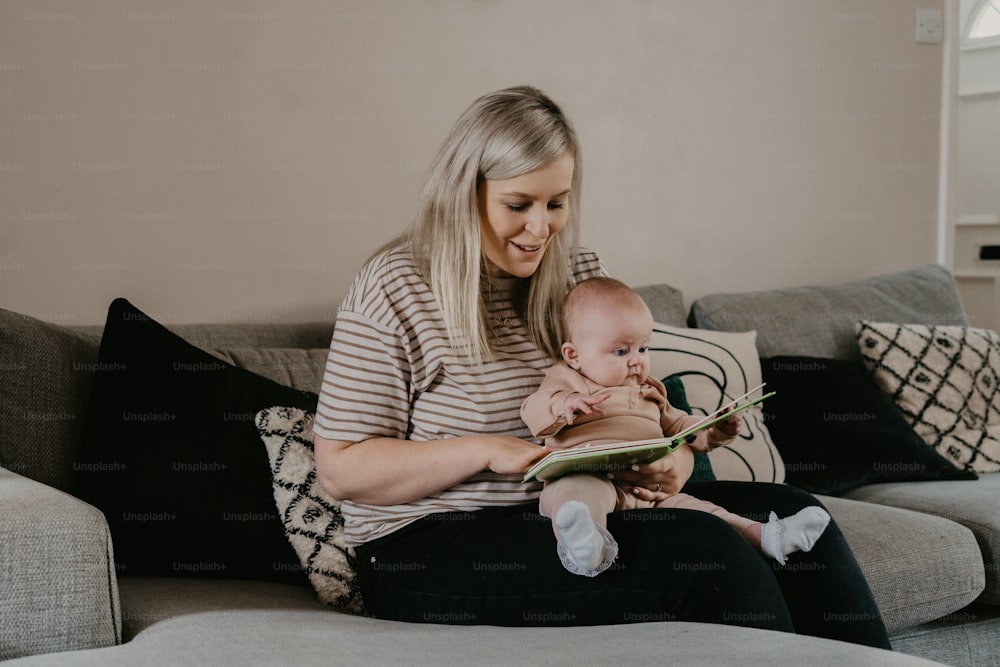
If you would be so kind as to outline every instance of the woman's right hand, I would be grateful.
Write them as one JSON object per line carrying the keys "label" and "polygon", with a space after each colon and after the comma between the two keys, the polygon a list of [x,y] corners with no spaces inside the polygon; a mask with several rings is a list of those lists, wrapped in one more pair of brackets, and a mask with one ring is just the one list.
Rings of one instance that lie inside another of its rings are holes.
{"label": "woman's right hand", "polygon": [[506,436],[488,436],[484,441],[486,448],[486,460],[485,469],[500,474],[510,474],[526,472],[533,464],[551,451],[548,446],[543,447],[518,438]]}
{"label": "woman's right hand", "polygon": [[374,438],[356,443],[328,440],[316,435],[314,442],[315,459],[320,482],[331,498],[375,505],[391,505],[402,504],[436,494],[484,471],[512,474],[525,472],[536,460],[549,453],[549,449],[515,437],[486,435],[478,435],[425,441],[408,441],[391,438]]}

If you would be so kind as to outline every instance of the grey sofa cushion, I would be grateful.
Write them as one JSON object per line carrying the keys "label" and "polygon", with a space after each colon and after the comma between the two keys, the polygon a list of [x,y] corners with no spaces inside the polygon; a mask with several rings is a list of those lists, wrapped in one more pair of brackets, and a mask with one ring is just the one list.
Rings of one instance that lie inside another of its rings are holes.
{"label": "grey sofa cushion", "polygon": [[[917,624],[928,622],[961,609],[976,599],[985,587],[983,562],[974,536],[967,528],[946,519],[897,508],[860,502],[844,498],[817,496],[827,508],[843,533],[865,574],[889,632]],[[972,482],[960,482],[965,487]],[[921,481],[920,485],[935,483]]]}
{"label": "grey sofa cushion", "polygon": [[213,354],[236,366],[261,375],[284,385],[319,394],[327,357],[329,353],[329,347],[309,349],[289,348],[260,348],[212,349]]}
{"label": "grey sofa cushion", "polygon": [[132,665],[427,665],[435,667],[477,665],[596,665],[623,664],[713,667],[737,662],[742,665],[809,665],[813,667],[839,667],[843,665],[878,665],[882,667],[919,667],[939,664],[899,653],[814,637],[734,626],[665,621],[608,626],[555,628],[435,625],[387,621],[329,611],[312,611],[292,608],[268,611],[245,608],[228,611],[207,611],[176,616],[150,626],[122,647],[84,652],[41,656],[11,663],[11,667],[55,665],[89,666]]}
{"label": "grey sofa cushion", "polygon": [[908,270],[834,286],[803,287],[753,292],[709,295],[693,301],[691,315],[695,327],[729,331],[758,330],[757,347],[761,357],[792,355],[857,360],[861,358],[854,331],[854,323],[861,320],[904,323],[968,325],[968,321],[954,279],[945,268],[931,263]]}
{"label": "grey sofa cushion", "polygon": [[686,312],[681,291],[666,284],[653,284],[633,288],[647,304],[653,316],[654,321],[663,324],[681,327],[686,326]]}
{"label": "grey sofa cushion", "polygon": [[[266,321],[262,322],[251,320],[204,324],[171,324],[169,320],[161,321],[164,326],[190,343],[203,349],[220,348],[321,348],[329,346],[335,324],[332,319],[327,322],[279,323]],[[104,326],[85,326],[72,329],[85,333],[100,336]]]}
{"label": "grey sofa cushion", "polygon": [[75,480],[72,465],[81,446],[85,416],[98,355],[99,336],[92,333],[80,333],[21,314],[0,309],[0,465],[17,473],[68,492],[74,492]]}
{"label": "grey sofa cushion", "polygon": [[179,577],[122,577],[119,581],[122,621],[122,640],[127,642],[152,625],[177,616],[212,611],[225,611],[250,610],[276,612],[291,610],[316,611],[329,621],[334,621],[339,617],[326,615],[340,613],[319,603],[312,587],[263,581],[183,578]]}
{"label": "grey sofa cushion", "polygon": [[865,486],[845,494],[854,499],[913,510],[945,518],[967,527],[974,533],[981,551],[981,559],[985,561],[986,578],[985,591],[979,601],[1000,604],[1000,473],[980,475],[979,480],[955,482],[946,481],[893,483]]}
{"label": "grey sofa cushion", "polygon": [[890,640],[894,650],[939,661],[952,667],[980,667],[997,664],[1000,653],[1000,634],[997,630],[1000,625],[1000,608],[975,603],[960,611],[927,624],[907,628],[891,636]]}

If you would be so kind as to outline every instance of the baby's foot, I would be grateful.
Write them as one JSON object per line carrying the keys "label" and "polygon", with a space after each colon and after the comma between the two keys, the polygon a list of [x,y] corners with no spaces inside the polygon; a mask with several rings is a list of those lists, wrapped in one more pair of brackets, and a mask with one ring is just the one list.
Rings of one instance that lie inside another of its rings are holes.
{"label": "baby's foot", "polygon": [[557,552],[564,567],[572,573],[592,577],[607,569],[618,555],[618,545],[606,530],[596,525],[587,506],[580,501],[568,501],[561,506],[554,519],[561,537],[557,544]]}
{"label": "baby's foot", "polygon": [[820,507],[810,506],[791,516],[779,520],[774,512],[770,513],[768,523],[761,526],[761,550],[782,565],[786,563],[786,556],[797,551],[809,552],[824,531],[830,520],[829,514]]}

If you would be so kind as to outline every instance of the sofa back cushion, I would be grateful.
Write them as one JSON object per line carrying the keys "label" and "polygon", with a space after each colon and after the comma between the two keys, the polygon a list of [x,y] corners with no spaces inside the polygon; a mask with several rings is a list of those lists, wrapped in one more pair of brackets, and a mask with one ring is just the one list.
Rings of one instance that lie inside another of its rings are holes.
{"label": "sofa back cushion", "polygon": [[[0,308],[0,466],[19,474],[70,493],[77,493],[77,471],[73,467],[78,460],[104,325],[64,326]],[[260,374],[295,388],[316,392],[334,326],[332,322],[289,323],[235,321],[216,324],[178,324],[168,328],[192,344],[212,352],[237,366]]]}
{"label": "sofa back cushion", "polygon": [[651,312],[655,322],[680,327],[686,326],[686,312],[681,291],[666,284],[652,284],[643,286],[633,287],[634,291],[645,301]]}
{"label": "sofa back cushion", "polygon": [[757,349],[761,357],[792,356],[820,357],[861,361],[853,324],[861,320],[904,323],[966,325],[968,321],[954,278],[943,266],[928,264],[903,271],[833,286],[815,286],[740,293],[713,294],[693,301],[690,318],[692,326],[723,331],[757,331]]}
{"label": "sofa back cushion", "polygon": [[94,373],[98,358],[99,334],[78,332],[25,315],[0,309],[0,466],[53,487],[72,493],[75,475],[72,466],[79,451]]}
{"label": "sofa back cushion", "polygon": [[238,367],[265,377],[286,386],[319,394],[329,349],[329,347],[308,349],[290,348],[248,348],[214,349],[208,350],[214,355]]}
{"label": "sofa back cushion", "polygon": [[239,321],[209,324],[175,324],[165,323],[168,329],[193,345],[202,349],[257,348],[296,348],[301,349],[328,348],[331,342],[334,326],[334,320],[326,322],[282,323],[269,322]]}

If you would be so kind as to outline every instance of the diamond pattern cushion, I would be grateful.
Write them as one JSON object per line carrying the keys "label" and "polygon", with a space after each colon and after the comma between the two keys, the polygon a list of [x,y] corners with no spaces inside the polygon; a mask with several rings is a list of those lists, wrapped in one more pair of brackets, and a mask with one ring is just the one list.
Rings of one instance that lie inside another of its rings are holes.
{"label": "diamond pattern cushion", "polygon": [[902,325],[861,321],[856,327],[861,354],[879,386],[889,395],[924,441],[957,466],[979,472],[994,472],[1000,470],[1000,336],[989,330],[954,326]]}
{"label": "diamond pattern cushion", "polygon": [[321,602],[354,613],[362,613],[363,608],[353,566],[353,550],[344,544],[344,522],[340,510],[340,502],[331,498],[320,485],[315,465],[312,433],[313,413],[290,407],[274,407],[257,412],[255,421],[267,451],[271,466],[275,501],[288,539],[300,560],[301,565]]}

